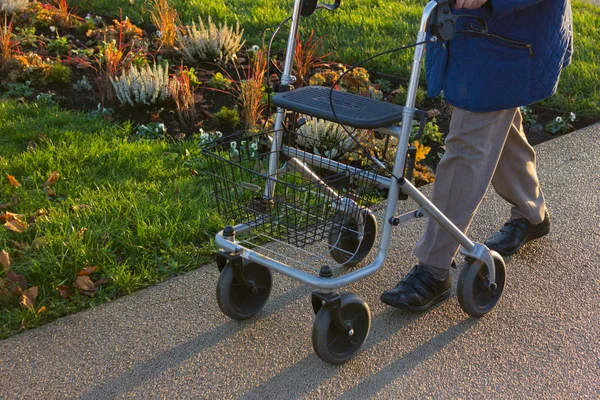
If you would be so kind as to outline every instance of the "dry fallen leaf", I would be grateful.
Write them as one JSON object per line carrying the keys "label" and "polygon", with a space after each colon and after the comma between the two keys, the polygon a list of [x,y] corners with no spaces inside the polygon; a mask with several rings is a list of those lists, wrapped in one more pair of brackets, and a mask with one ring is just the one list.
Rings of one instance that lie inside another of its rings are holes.
{"label": "dry fallen leaf", "polygon": [[100,287],[99,286],[110,282],[110,279],[106,277],[100,279],[99,280],[94,282],[94,284],[96,287]]}
{"label": "dry fallen leaf", "polygon": [[440,115],[441,114],[439,110],[435,109],[431,109],[426,112],[427,118],[430,119],[434,118]]}
{"label": "dry fallen leaf", "polygon": [[16,214],[8,212],[4,212],[6,213],[2,215],[0,215],[0,223],[3,223],[14,220],[19,220],[24,219],[25,216],[21,214]]}
{"label": "dry fallen leaf", "polygon": [[92,206],[90,205],[85,204],[82,204],[78,205],[72,205],[70,208],[71,211],[76,212],[88,210],[92,209]]}
{"label": "dry fallen leaf", "polygon": [[35,286],[24,291],[20,299],[20,304],[21,304],[25,307],[33,311],[36,299],[38,294],[38,288],[39,287]]}
{"label": "dry fallen leaf", "polygon": [[10,257],[8,253],[4,250],[3,249],[0,253],[0,264],[2,265],[3,269],[4,272],[8,271],[8,270],[10,266]]}
{"label": "dry fallen leaf", "polygon": [[40,237],[35,238],[31,244],[31,248],[36,251],[48,243],[48,239],[44,236]]}
{"label": "dry fallen leaf", "polygon": [[53,171],[55,172],[52,172],[47,180],[43,185],[42,188],[46,188],[51,186],[55,184],[59,179],[60,175],[58,171]]}
{"label": "dry fallen leaf", "polygon": [[44,306],[43,306],[39,309],[38,310],[36,314],[38,316],[42,313],[47,311],[47,308]]}
{"label": "dry fallen leaf", "polygon": [[75,284],[76,286],[82,294],[89,296],[93,295],[97,292],[97,288],[96,287],[89,277],[89,276],[85,275],[87,276],[78,276],[76,279]]}
{"label": "dry fallen leaf", "polygon": [[78,272],[77,272],[76,276],[87,276],[92,274],[98,270],[100,268],[93,266],[95,267],[87,267],[82,269]]}
{"label": "dry fallen leaf", "polygon": [[50,187],[47,190],[47,195],[50,197],[54,197],[56,196],[56,192],[54,188]]}
{"label": "dry fallen leaf", "polygon": [[12,241],[13,245],[19,250],[25,250],[29,249],[29,245],[25,243],[14,241]]}
{"label": "dry fallen leaf", "polygon": [[11,288],[10,290],[14,295],[19,296],[23,293],[27,286],[27,282],[24,276],[15,273],[10,270],[6,275],[6,281],[10,283]]}
{"label": "dry fallen leaf", "polygon": [[31,224],[35,223],[37,219],[41,217],[45,217],[45,220],[47,220],[47,212],[45,209],[41,209],[39,210],[27,219],[27,222]]}
{"label": "dry fallen leaf", "polygon": [[27,320],[23,319],[20,326],[18,331],[21,331],[26,329],[26,321]]}
{"label": "dry fallen leaf", "polygon": [[15,232],[22,233],[26,231],[28,227],[28,225],[24,222],[20,220],[16,219],[9,221],[4,224],[4,227],[10,230]]}
{"label": "dry fallen leaf", "polygon": [[79,239],[83,239],[83,238],[85,234],[88,230],[88,228],[85,228],[85,227],[81,229],[77,234],[77,238]]}
{"label": "dry fallen leaf", "polygon": [[66,286],[62,285],[60,285],[56,288],[62,298],[66,298],[70,297],[70,288]]}
{"label": "dry fallen leaf", "polygon": [[17,187],[21,186],[19,182],[16,180],[14,176],[10,175],[7,174],[8,179],[10,184],[15,187]]}
{"label": "dry fallen leaf", "polygon": [[198,171],[194,169],[190,169],[190,171],[192,174],[192,175],[196,176],[200,176],[199,172]]}

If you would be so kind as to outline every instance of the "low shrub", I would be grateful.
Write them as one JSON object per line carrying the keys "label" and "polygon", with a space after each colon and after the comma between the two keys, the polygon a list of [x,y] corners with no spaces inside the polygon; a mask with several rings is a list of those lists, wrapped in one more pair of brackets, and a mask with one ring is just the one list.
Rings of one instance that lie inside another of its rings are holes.
{"label": "low shrub", "polygon": [[117,97],[122,104],[126,104],[134,107],[144,105],[154,105],[170,96],[169,77],[168,64],[166,67],[154,64],[152,67],[148,66],[140,68],[133,66],[128,70],[122,73],[120,77],[110,79],[115,90]]}
{"label": "low shrub", "polygon": [[244,43],[243,38],[243,28],[240,32],[239,23],[236,23],[235,29],[223,23],[218,26],[213,23],[209,16],[207,26],[200,18],[198,26],[193,22],[191,26],[184,27],[182,31],[178,33],[178,39],[179,51],[187,62],[196,64],[202,62],[215,62],[223,65],[235,58],[237,53],[242,47]]}

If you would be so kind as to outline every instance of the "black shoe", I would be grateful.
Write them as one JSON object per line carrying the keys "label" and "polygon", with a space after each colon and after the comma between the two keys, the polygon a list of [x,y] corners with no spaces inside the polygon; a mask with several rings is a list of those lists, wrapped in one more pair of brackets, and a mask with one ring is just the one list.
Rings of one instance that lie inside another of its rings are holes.
{"label": "black shoe", "polygon": [[546,212],[544,219],[541,223],[535,225],[528,222],[525,218],[511,219],[502,227],[500,231],[484,242],[488,248],[497,252],[504,257],[515,253],[528,242],[546,235],[550,230],[550,222],[548,213]]}
{"label": "black shoe", "polygon": [[423,311],[440,302],[446,299],[450,296],[451,284],[451,279],[449,274],[445,279],[437,279],[425,268],[421,265],[417,265],[409,272],[395,288],[385,291],[381,297],[381,301],[391,306],[402,309],[412,311]]}

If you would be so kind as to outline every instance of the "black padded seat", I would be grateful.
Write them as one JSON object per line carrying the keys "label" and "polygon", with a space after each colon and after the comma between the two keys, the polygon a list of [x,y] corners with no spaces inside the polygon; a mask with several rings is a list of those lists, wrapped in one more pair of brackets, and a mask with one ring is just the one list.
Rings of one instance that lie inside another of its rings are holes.
{"label": "black padded seat", "polygon": [[[351,127],[365,129],[372,129],[388,127],[402,120],[403,107],[393,104],[345,92],[334,90],[333,95],[334,110],[340,122]],[[337,122],[330,105],[330,88],[319,86],[310,86],[286,92],[278,93],[273,96],[273,102],[276,106],[300,113],[331,121]]]}

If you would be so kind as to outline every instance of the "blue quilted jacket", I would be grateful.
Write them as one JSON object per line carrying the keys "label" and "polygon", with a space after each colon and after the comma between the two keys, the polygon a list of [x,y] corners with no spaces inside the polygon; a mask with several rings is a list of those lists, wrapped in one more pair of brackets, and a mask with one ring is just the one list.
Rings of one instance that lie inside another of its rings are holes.
{"label": "blue quilted jacket", "polygon": [[570,0],[489,0],[483,8],[470,11],[458,10],[453,12],[478,16],[487,21],[489,36],[474,33],[482,27],[477,20],[470,18],[458,19],[455,38],[449,42],[428,44],[426,55],[426,73],[429,96],[437,96],[443,88],[445,98],[454,106],[475,112],[496,111],[531,104],[555,94],[561,70],[570,63],[572,52],[572,18]]}

